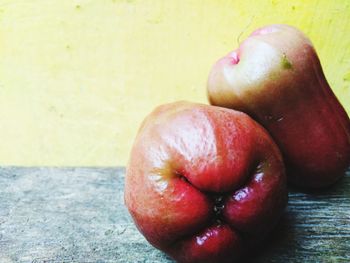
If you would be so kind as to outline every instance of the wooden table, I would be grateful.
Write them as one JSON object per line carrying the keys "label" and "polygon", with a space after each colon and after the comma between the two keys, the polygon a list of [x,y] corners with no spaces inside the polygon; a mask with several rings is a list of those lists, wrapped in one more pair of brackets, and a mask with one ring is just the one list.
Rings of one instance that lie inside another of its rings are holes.
{"label": "wooden table", "polygon": [[[162,253],[150,246],[136,229],[123,203],[124,168],[22,168],[6,167],[0,169],[0,262],[151,262],[172,262]],[[280,223],[262,250],[254,254],[253,262],[350,262],[350,170],[345,177],[332,188],[321,193],[305,194],[291,190],[289,196],[289,205]]]}

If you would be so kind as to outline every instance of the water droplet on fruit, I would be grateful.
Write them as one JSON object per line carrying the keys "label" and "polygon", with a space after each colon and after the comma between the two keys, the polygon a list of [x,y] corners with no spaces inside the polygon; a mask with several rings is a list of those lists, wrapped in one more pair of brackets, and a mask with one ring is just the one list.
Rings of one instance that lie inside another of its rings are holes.
{"label": "water droplet on fruit", "polygon": [[222,226],[222,220],[218,218],[215,220],[215,222],[219,228],[220,227]]}
{"label": "water droplet on fruit", "polygon": [[272,115],[266,115],[264,116],[265,120],[270,121],[274,118],[273,117]]}
{"label": "water droplet on fruit", "polygon": [[249,188],[247,187],[244,188],[239,190],[234,194],[233,199],[237,201],[240,201],[246,197],[247,197],[247,196],[249,193]]}
{"label": "water droplet on fruit", "polygon": [[215,198],[215,202],[216,204],[222,202],[223,198],[223,196],[218,196],[216,197]]}
{"label": "water droplet on fruit", "polygon": [[277,117],[277,116],[275,117],[271,115],[265,115],[264,118],[266,121],[271,122],[279,122],[283,120],[284,118],[283,116]]}
{"label": "water droplet on fruit", "polygon": [[217,236],[218,234],[218,233],[217,229],[214,228],[210,229],[210,228],[206,230],[201,236],[197,236],[196,238],[196,242],[198,245],[202,245],[209,239],[214,236]]}
{"label": "water droplet on fruit", "polygon": [[219,204],[221,205],[215,205],[214,207],[214,211],[216,214],[220,214],[221,212],[224,208],[224,204]]}
{"label": "water droplet on fruit", "polygon": [[216,218],[217,220],[221,219],[218,217],[220,216],[222,212],[225,207],[224,203],[224,199],[222,195],[218,195],[214,197],[214,205],[213,209],[215,216],[216,214]]}
{"label": "water droplet on fruit", "polygon": [[262,173],[264,172],[260,172],[256,174],[254,178],[254,181],[259,182],[261,182],[264,174]]}
{"label": "water droplet on fruit", "polygon": [[205,237],[204,238],[200,237],[196,237],[196,243],[199,245],[203,245],[203,243],[204,243],[206,239],[204,239]]}

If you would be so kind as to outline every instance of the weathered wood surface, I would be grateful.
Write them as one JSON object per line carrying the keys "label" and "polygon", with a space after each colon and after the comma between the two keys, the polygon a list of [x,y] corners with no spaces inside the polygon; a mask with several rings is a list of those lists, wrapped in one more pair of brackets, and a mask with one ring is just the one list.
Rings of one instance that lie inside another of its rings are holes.
{"label": "weathered wood surface", "polygon": [[[0,168],[0,262],[153,262],[172,262],[164,254],[151,247],[137,231],[132,222],[123,203],[124,168],[13,168]],[[350,262],[350,170],[345,177],[332,188],[322,193],[306,194],[291,190],[288,208],[280,224],[260,252],[252,253],[254,262]]]}

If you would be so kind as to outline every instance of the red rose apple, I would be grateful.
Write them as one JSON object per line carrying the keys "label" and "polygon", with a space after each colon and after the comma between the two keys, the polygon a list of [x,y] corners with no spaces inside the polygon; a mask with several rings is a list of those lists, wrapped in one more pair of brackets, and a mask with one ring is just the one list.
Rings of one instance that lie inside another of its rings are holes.
{"label": "red rose apple", "polygon": [[279,218],[286,204],[287,196],[284,166],[279,150],[266,131],[246,114],[228,109],[205,105],[181,102],[161,106],[151,113],[142,124],[135,141],[127,169],[125,191],[125,203],[137,227],[151,244],[167,253],[179,262],[235,262],[246,248],[251,247],[260,241],[272,228]]}
{"label": "red rose apple", "polygon": [[299,186],[313,188],[325,187],[333,183],[343,175],[350,162],[350,121],[345,111],[333,93],[323,73],[319,59],[311,42],[300,31],[293,27],[285,25],[270,25],[257,30],[250,35],[238,48],[221,59],[213,66],[208,81],[208,93],[211,104],[230,108],[242,111],[248,114],[264,126],[271,134],[280,148],[285,160],[288,178],[291,182]]}

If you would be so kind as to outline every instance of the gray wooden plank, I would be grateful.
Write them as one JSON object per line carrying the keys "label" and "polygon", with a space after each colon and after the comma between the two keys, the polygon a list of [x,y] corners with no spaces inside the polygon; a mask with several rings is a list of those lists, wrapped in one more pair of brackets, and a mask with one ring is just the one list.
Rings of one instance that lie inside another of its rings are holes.
{"label": "gray wooden plank", "polygon": [[[124,168],[34,168],[2,167],[0,173],[0,262],[167,262],[172,262],[168,257],[150,246],[136,229],[123,204]],[[350,262],[350,170],[346,176],[332,188],[321,193],[304,194],[291,189],[289,196],[289,204],[285,214],[275,231],[259,251],[252,251],[253,258],[252,262]]]}

